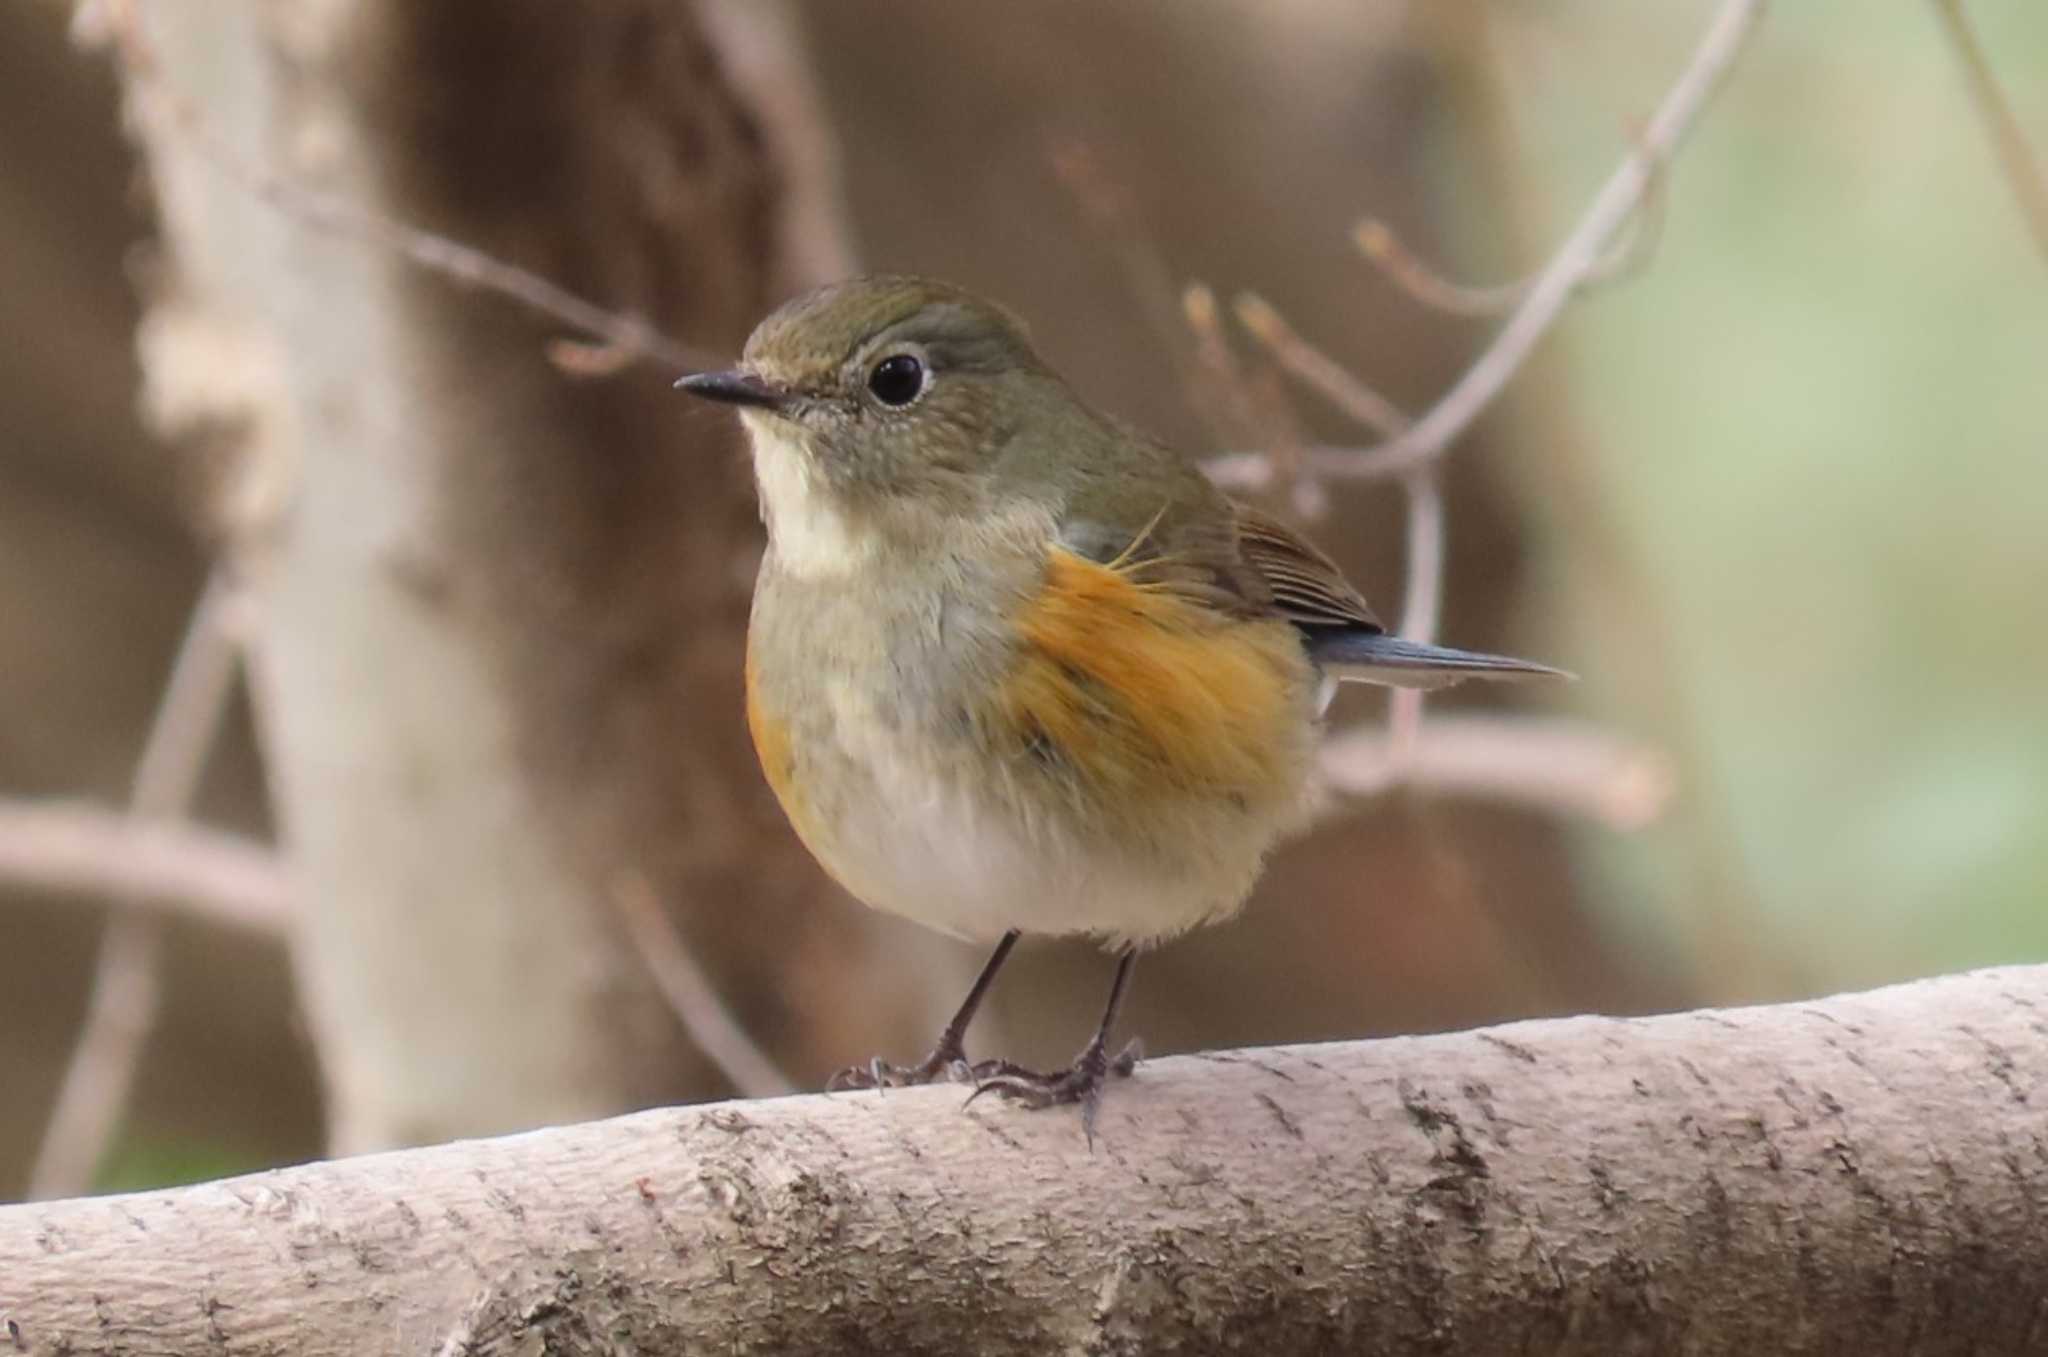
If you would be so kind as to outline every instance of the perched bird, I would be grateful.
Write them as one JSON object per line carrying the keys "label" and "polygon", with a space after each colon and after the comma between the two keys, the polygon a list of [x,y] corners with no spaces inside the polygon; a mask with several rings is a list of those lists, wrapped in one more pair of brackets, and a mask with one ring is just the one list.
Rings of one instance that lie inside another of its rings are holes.
{"label": "perched bird", "polygon": [[[784,304],[752,332],[738,368],[683,377],[681,390],[737,406],[748,433],[769,540],[754,594],[746,662],[747,719],[765,775],[797,833],[828,872],[860,901],[955,935],[995,942],[991,957],[929,1056],[912,1066],[873,1062],[841,1072],[834,1086],[874,1087],[959,1078],[1033,1106],[1081,1102],[1089,1129],[1106,1075],[1130,1071],[1134,1047],[1112,1061],[1107,1044],[1139,950],[1239,910],[1274,840],[1302,821],[1327,684],[1344,679],[1411,687],[1558,674],[1541,664],[1408,642],[1388,634],[1334,563],[1283,523],[1226,497],[1175,452],[1087,408],[1035,352],[1021,323],[1006,310],[940,281],[872,275],[825,287]],[[964,1055],[964,1031],[1021,933],[1095,935],[1119,953],[1102,1024],[1069,1068],[1046,1073]]]}

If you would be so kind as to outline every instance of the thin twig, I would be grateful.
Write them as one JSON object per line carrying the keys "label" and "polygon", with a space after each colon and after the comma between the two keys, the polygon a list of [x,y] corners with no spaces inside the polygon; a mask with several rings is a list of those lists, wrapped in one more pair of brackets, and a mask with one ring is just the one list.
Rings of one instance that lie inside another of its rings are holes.
{"label": "thin twig", "polygon": [[[1503,315],[1525,300],[1537,281],[1535,274],[1506,284],[1480,286],[1458,283],[1430,265],[1400,240],[1389,225],[1376,217],[1359,221],[1352,232],[1353,245],[1395,285],[1423,306],[1457,316]],[[1579,288],[1580,293],[1634,276],[1646,266],[1662,229],[1666,196],[1664,189],[1666,161],[1656,159],[1640,202],[1601,258],[1588,271]]]}
{"label": "thin twig", "polygon": [[295,221],[319,231],[390,252],[414,266],[460,285],[499,295],[600,341],[598,349],[614,361],[567,362],[563,369],[575,375],[615,370],[621,355],[676,371],[695,371],[718,364],[718,356],[669,337],[640,315],[609,310],[582,298],[539,275],[447,237],[385,217],[342,198],[315,190],[254,161],[215,135],[196,105],[169,83],[132,0],[105,0],[97,30],[109,36],[128,75],[128,87],[141,100],[147,116],[160,116],[173,126],[214,169]]}
{"label": "thin twig", "polygon": [[235,835],[180,822],[143,822],[112,809],[87,804],[0,800],[0,881],[14,888],[81,897],[99,906],[113,899],[141,908],[241,930],[282,941],[288,927],[289,905],[284,867],[269,846]]}
{"label": "thin twig", "polygon": [[[1441,455],[1493,401],[1520,368],[1570,300],[1605,266],[1611,267],[1612,239],[1654,189],[1660,193],[1665,168],[1741,51],[1761,14],[1764,0],[1724,0],[1676,84],[1671,88],[1631,153],[1605,183],[1582,218],[1541,271],[1531,281],[1518,307],[1490,344],[1434,406],[1408,428],[1367,449],[1349,449],[1317,444],[1300,453],[1305,474],[1334,479],[1367,480],[1397,477]],[[1262,453],[1239,452],[1208,459],[1204,469],[1221,487],[1257,492],[1273,484],[1274,471]]]}
{"label": "thin twig", "polygon": [[1304,444],[1276,379],[1268,372],[1263,383],[1248,375],[1230,344],[1213,289],[1196,281],[1182,290],[1181,309],[1193,341],[1196,366],[1226,417],[1220,427],[1261,446],[1276,487],[1286,492],[1293,512],[1307,519],[1319,518],[1328,505],[1319,480],[1307,467],[1303,454]]}
{"label": "thin twig", "polygon": [[[85,1017],[30,1176],[29,1195],[37,1200],[76,1195],[87,1189],[118,1128],[159,1007],[161,962],[167,922],[159,913],[131,908],[120,898],[108,915]],[[238,646],[226,621],[230,587],[223,567],[216,567],[194,608],[133,777],[128,812],[136,823],[181,819],[193,799],[225,713],[237,671]]]}
{"label": "thin twig", "polygon": [[[1438,465],[1430,463],[1417,467],[1404,479],[1406,560],[1404,572],[1405,588],[1399,632],[1406,639],[1426,643],[1434,640],[1440,617],[1443,578],[1445,569],[1447,526]],[[1422,689],[1396,687],[1389,701],[1389,737],[1392,755],[1404,768],[1412,763],[1421,731],[1426,694]]]}
{"label": "thin twig", "polygon": [[630,873],[617,882],[613,892],[630,936],[657,986],[692,1042],[742,1095],[752,1098],[774,1097],[794,1092],[795,1086],[756,1044],[721,999],[711,981],[686,948],[646,880]]}
{"label": "thin twig", "polygon": [[1658,173],[1655,167],[1671,158],[1730,68],[1760,16],[1764,0],[1724,0],[1688,64],[1655,113],[1637,146],[1605,183],[1581,219],[1536,278],[1526,297],[1487,347],[1450,389],[1403,434],[1358,453],[1340,467],[1315,466],[1319,472],[1356,479],[1399,475],[1441,455],[1495,399],[1520,368],[1578,290],[1599,267],[1617,230],[1630,218]]}
{"label": "thin twig", "polygon": [[[1227,430],[1230,436],[1264,443],[1263,432],[1247,387],[1246,377],[1225,335],[1215,294],[1208,285],[1192,281],[1180,293],[1180,312],[1192,343],[1192,355],[1199,382],[1220,415],[1219,429]],[[1287,471],[1280,467],[1280,477],[1284,481]]]}
{"label": "thin twig", "polygon": [[[1249,291],[1236,297],[1234,308],[1240,321],[1281,367],[1353,419],[1385,437],[1399,437],[1412,423],[1403,411],[1301,335],[1270,303]],[[1404,598],[1398,631],[1404,638],[1424,642],[1433,641],[1439,619],[1445,555],[1446,521],[1437,465],[1428,462],[1404,476],[1406,561]],[[1395,689],[1389,715],[1391,746],[1397,761],[1413,749],[1422,722],[1425,694],[1419,689]]]}
{"label": "thin twig", "polygon": [[1145,229],[1130,191],[1107,172],[1098,154],[1084,142],[1067,141],[1052,149],[1051,166],[1089,220],[1111,243],[1142,312],[1167,354],[1190,407],[1225,445],[1248,441],[1264,446],[1267,467],[1291,493],[1292,508],[1303,518],[1315,519],[1327,512],[1327,499],[1316,477],[1301,474],[1303,440],[1271,372],[1248,373],[1238,364],[1221,327],[1213,293],[1201,283],[1178,287],[1155,240]]}
{"label": "thin twig", "polygon": [[1325,786],[1353,797],[1369,797],[1402,787],[1506,802],[1553,814],[1587,818],[1614,830],[1635,830],[1654,822],[1669,804],[1677,783],[1671,761],[1662,753],[1575,719],[1439,714],[1417,732],[1413,747],[1405,753],[1395,751],[1392,732],[1366,727],[1338,732],[1325,740],[1318,758]]}
{"label": "thin twig", "polygon": [[1404,480],[1406,507],[1406,555],[1404,600],[1398,632],[1405,639],[1425,643],[1434,642],[1440,622],[1442,587],[1446,561],[1446,536],[1445,511],[1437,467],[1429,466],[1420,468]]}
{"label": "thin twig", "polygon": [[1269,359],[1259,363],[1247,374],[1246,391],[1263,434],[1262,443],[1269,459],[1274,465],[1294,516],[1305,522],[1316,522],[1327,516],[1331,505],[1326,487],[1304,456],[1308,445],[1287,394],[1285,373]]}
{"label": "thin twig", "polygon": [[[1220,489],[1251,494],[1267,492],[1274,487],[1276,474],[1270,458],[1262,451],[1233,451],[1205,458],[1200,463],[1201,469]],[[1324,443],[1306,443],[1298,451],[1305,466],[1320,478],[1362,479],[1350,474],[1361,452],[1356,446]]]}
{"label": "thin twig", "polygon": [[1965,76],[1992,140],[1995,152],[2038,248],[2048,258],[2048,176],[1999,84],[1964,9],[1963,0],[1934,0],[1934,8],[1962,65]]}
{"label": "thin twig", "polygon": [[1243,292],[1233,300],[1234,313],[1250,335],[1271,354],[1282,370],[1292,375],[1347,416],[1383,438],[1395,438],[1413,423],[1406,413],[1327,354],[1306,341],[1274,306],[1256,293]]}
{"label": "thin twig", "polygon": [[1431,309],[1458,316],[1487,316],[1505,314],[1526,297],[1534,282],[1534,275],[1499,285],[1473,285],[1454,282],[1404,245],[1388,224],[1376,217],[1358,221],[1352,232],[1353,244],[1388,280],[1414,300]]}

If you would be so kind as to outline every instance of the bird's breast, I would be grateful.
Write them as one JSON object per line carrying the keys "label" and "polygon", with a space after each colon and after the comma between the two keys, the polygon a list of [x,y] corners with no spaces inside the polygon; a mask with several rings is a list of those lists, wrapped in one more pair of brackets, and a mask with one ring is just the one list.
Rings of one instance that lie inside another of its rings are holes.
{"label": "bird's breast", "polygon": [[1020,582],[1004,588],[965,564],[925,571],[914,589],[878,578],[864,601],[854,579],[826,590],[815,580],[764,577],[749,637],[748,723],[767,778],[799,834],[826,869],[865,902],[959,934],[986,935],[1007,929],[1147,938],[1169,935],[1239,904],[1274,836],[1299,817],[1313,740],[1313,672],[1289,626],[1230,618],[1119,570],[1049,547]]}

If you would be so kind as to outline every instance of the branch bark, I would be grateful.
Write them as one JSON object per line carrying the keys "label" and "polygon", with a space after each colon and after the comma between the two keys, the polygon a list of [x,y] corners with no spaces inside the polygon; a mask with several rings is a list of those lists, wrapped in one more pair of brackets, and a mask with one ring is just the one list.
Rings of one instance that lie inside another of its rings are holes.
{"label": "branch bark", "polygon": [[1814,1002],[1627,1020],[1576,1018],[1447,1035],[1158,1060],[1112,1091],[1092,1155],[1070,1116],[974,1103],[945,1088],[681,1108],[494,1140],[318,1164],[181,1190],[0,1209],[0,1307],[29,1353],[683,1352],[1390,1352],[2019,1354],[2048,1341],[2048,966],[1987,971]]}

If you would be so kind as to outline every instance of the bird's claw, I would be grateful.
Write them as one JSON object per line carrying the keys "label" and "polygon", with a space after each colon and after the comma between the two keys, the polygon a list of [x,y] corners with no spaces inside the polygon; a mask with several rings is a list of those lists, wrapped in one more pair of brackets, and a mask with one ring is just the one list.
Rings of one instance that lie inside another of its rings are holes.
{"label": "bird's claw", "polygon": [[828,1092],[906,1087],[943,1082],[977,1083],[976,1067],[969,1064],[961,1050],[940,1047],[916,1065],[896,1065],[877,1056],[863,1065],[853,1065],[840,1070],[829,1079],[826,1086]]}
{"label": "bird's claw", "polygon": [[1008,1061],[986,1060],[973,1066],[975,1089],[966,1101],[970,1103],[988,1092],[1033,1110],[1059,1105],[1080,1104],[1084,1134],[1092,1150],[1096,1120],[1104,1087],[1110,1077],[1128,1077],[1142,1057],[1142,1044],[1134,1038],[1112,1060],[1099,1039],[1090,1043],[1066,1069],[1048,1072],[1033,1071]]}

